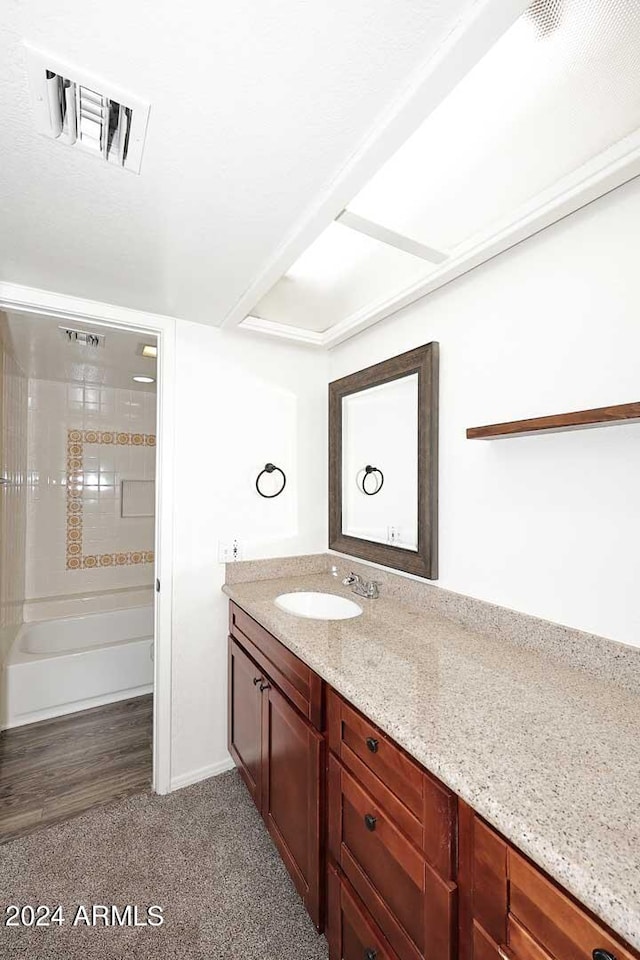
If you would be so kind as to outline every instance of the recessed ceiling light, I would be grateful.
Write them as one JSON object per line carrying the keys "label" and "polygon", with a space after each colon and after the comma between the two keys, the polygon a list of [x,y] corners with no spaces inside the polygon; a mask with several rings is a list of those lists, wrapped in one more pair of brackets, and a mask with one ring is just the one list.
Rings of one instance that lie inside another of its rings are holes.
{"label": "recessed ceiling light", "polygon": [[156,359],[157,357],[157,346],[153,345],[145,344],[142,349],[141,355],[144,357]]}
{"label": "recessed ceiling light", "polygon": [[139,375],[140,376],[133,376],[133,381],[140,383],[144,383],[146,384],[155,382],[155,378],[152,377]]}

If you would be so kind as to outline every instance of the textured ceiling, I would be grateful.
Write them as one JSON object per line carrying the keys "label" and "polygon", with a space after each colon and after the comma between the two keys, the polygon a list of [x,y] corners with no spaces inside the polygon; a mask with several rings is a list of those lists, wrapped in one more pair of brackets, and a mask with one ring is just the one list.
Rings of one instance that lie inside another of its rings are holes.
{"label": "textured ceiling", "polygon": [[[108,7],[83,0],[5,0],[0,28],[0,279],[214,324],[220,323],[373,129],[410,85],[415,74],[459,19],[478,5],[471,0],[339,0],[308,0],[237,0],[233,3],[110,0]],[[23,41],[150,102],[152,110],[140,177],[36,134],[31,117]]]}

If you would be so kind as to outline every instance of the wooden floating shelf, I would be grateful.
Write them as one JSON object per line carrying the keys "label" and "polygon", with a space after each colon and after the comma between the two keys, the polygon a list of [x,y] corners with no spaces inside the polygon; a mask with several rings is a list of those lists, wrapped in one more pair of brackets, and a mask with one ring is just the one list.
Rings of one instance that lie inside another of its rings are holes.
{"label": "wooden floating shelf", "polygon": [[629,403],[562,414],[468,428],[466,433],[467,439],[497,439],[515,436],[523,436],[546,432],[559,432],[569,430],[606,426],[628,422],[640,421],[640,402]]}

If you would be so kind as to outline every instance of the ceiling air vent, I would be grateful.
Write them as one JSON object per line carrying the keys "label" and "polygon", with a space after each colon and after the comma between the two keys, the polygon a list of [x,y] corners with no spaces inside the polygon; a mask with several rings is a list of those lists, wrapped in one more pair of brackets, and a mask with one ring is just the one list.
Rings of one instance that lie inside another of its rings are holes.
{"label": "ceiling air vent", "polygon": [[46,54],[27,46],[27,56],[36,123],[39,133],[102,158],[107,162],[139,174],[150,106],[131,95],[107,86],[97,78],[84,74],[76,68],[62,64]]}
{"label": "ceiling air vent", "polygon": [[67,342],[93,348],[104,347],[105,343],[105,338],[104,334],[99,334],[88,331],[60,326],[59,328],[63,337]]}

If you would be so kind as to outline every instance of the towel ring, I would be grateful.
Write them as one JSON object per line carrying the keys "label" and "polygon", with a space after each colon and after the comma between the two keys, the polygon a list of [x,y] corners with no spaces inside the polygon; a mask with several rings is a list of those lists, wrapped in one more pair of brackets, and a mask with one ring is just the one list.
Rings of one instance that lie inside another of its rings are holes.
{"label": "towel ring", "polygon": [[[263,469],[258,475],[255,482],[256,490],[261,497],[268,499],[274,498],[280,495],[283,491],[286,485],[286,476],[283,470],[271,463],[267,463]],[[261,491],[259,483],[261,478],[265,473],[270,474],[277,471],[282,475],[282,484],[279,490],[272,494],[266,494]]]}
{"label": "towel ring", "polygon": [[[367,465],[364,470],[364,474],[361,483],[361,489],[364,494],[368,496],[373,496],[380,492],[384,483],[384,474],[380,469],[370,465]],[[380,478],[375,489],[371,490],[367,490],[366,485],[366,478],[373,474],[378,474]]]}

